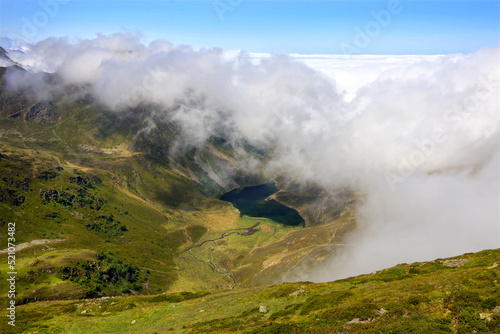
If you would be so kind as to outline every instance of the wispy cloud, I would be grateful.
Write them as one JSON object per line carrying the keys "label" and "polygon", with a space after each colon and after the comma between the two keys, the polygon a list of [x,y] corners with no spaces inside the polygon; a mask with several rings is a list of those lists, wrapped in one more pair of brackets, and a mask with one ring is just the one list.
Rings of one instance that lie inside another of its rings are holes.
{"label": "wispy cloud", "polygon": [[[367,193],[366,201],[360,203],[358,215],[359,224],[343,254],[308,279],[325,280],[368,271],[402,262],[428,259],[500,246],[498,152],[499,98],[499,49],[483,49],[471,55],[421,56],[359,56],[348,60],[342,57],[229,54],[217,48],[196,50],[188,46],[176,46],[164,41],[155,41],[148,45],[141,44],[136,35],[116,34],[82,41],[74,45],[63,39],[48,39],[32,46],[31,52],[13,60],[29,64],[33,69],[56,71],[65,84],[88,85],[100,102],[117,112],[139,103],[153,103],[164,118],[179,124],[185,145],[199,145],[213,135],[223,135],[235,143],[242,139],[270,150],[274,155],[267,167],[270,172],[285,170],[300,181],[320,183],[329,189],[346,186]],[[11,76],[11,85],[21,80]]]}

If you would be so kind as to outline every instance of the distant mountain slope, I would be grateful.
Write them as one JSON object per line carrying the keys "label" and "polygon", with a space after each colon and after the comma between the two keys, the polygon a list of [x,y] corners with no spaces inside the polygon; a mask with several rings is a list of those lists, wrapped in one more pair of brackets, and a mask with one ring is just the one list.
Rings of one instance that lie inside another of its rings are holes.
{"label": "distant mountain slope", "polygon": [[15,62],[8,56],[7,52],[4,48],[0,47],[0,66],[11,66],[15,64]]}
{"label": "distant mountain slope", "polygon": [[30,45],[29,43],[21,39],[12,39],[8,37],[0,37],[0,47],[10,50],[21,51],[28,49]]}

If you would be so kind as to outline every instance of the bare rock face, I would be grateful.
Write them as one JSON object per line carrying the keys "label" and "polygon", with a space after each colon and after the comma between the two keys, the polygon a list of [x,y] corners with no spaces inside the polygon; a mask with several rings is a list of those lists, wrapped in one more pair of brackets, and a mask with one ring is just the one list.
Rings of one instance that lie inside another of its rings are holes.
{"label": "bare rock face", "polygon": [[43,101],[39,102],[30,108],[25,117],[26,120],[32,121],[37,123],[50,124],[57,123],[59,117],[54,109],[53,103],[50,101]]}

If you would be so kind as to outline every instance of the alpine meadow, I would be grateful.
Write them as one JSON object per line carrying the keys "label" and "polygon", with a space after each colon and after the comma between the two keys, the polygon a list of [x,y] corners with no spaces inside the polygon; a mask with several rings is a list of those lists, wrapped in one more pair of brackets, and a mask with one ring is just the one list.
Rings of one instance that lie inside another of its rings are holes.
{"label": "alpine meadow", "polygon": [[0,257],[1,333],[500,333],[500,89],[499,2],[486,0],[474,1],[278,1],[124,1],[0,0]]}

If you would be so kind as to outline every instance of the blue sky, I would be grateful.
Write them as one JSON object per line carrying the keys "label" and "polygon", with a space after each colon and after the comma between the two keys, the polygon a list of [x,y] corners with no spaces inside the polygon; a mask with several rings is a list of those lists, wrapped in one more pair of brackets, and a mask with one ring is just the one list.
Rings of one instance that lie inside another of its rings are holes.
{"label": "blue sky", "polygon": [[[94,37],[96,33],[110,34],[126,30],[141,33],[145,43],[155,39],[164,39],[176,44],[188,44],[197,47],[221,47],[225,49],[241,49],[251,52],[268,52],[318,54],[432,54],[471,53],[481,48],[499,46],[500,31],[500,0],[448,1],[422,0],[351,1],[325,0],[321,1],[279,0],[260,1],[252,0],[208,0],[204,1],[182,0],[129,1],[109,0],[105,1],[79,0],[0,0],[0,36],[13,38],[17,37],[33,42],[52,36],[66,36],[73,39]],[[380,13],[378,20],[375,13]]]}

